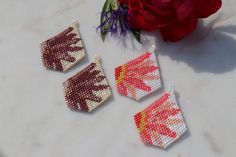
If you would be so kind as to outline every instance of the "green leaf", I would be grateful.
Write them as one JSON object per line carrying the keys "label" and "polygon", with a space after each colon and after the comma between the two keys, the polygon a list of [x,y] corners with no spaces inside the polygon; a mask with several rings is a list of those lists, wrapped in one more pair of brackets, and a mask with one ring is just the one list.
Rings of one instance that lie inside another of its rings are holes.
{"label": "green leaf", "polygon": [[[109,0],[105,0],[107,1],[104,3],[101,15],[100,24],[101,24],[106,20],[104,16],[103,16],[109,9]],[[107,28],[106,27],[108,26],[103,26],[105,27],[101,28],[101,36],[103,41],[104,41],[107,33]]]}
{"label": "green leaf", "polygon": [[[105,22],[107,19],[105,16],[103,16],[106,12],[114,10],[117,6],[117,4],[115,0],[106,0],[106,2],[104,3],[102,11],[101,16],[100,22],[101,24]],[[101,28],[101,37],[104,42],[106,37],[106,36],[108,32],[108,30],[111,25],[111,23],[107,23],[107,24],[102,27],[104,28]]]}
{"label": "green leaf", "polygon": [[135,38],[139,43],[143,43],[141,41],[141,31],[136,29],[132,29],[131,31]]}

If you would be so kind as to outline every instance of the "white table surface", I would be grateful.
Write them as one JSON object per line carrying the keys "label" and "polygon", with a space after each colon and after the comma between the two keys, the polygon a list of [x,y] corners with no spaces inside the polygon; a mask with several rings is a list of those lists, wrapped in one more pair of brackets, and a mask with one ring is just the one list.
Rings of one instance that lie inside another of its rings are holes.
{"label": "white table surface", "polygon": [[[236,0],[224,0],[223,8],[215,15],[201,23],[198,30],[188,38],[178,43],[164,43],[158,33],[143,34],[144,45],[140,45],[133,40],[108,39],[104,44],[95,29],[99,22],[99,16],[104,0],[0,0],[0,117],[0,157],[131,157],[198,157],[202,156],[211,157],[233,157],[236,153],[236,73]],[[113,69],[118,65],[138,56],[152,45],[156,44],[164,85],[163,91],[170,82],[175,85],[181,107],[183,111],[189,130],[179,141],[166,150],[146,146],[141,141],[133,121],[133,115],[147,106],[161,95],[161,92],[156,92],[139,103],[119,95],[115,88]],[[107,103],[91,114],[86,114],[78,112],[73,112],[67,108],[63,97],[62,82],[79,71],[92,60],[96,54],[101,56],[103,66],[113,90],[113,96]],[[87,57],[70,71],[66,73],[62,73],[46,70],[42,65],[40,50],[40,43],[70,25],[75,18],[80,24],[80,31],[87,49]]]}

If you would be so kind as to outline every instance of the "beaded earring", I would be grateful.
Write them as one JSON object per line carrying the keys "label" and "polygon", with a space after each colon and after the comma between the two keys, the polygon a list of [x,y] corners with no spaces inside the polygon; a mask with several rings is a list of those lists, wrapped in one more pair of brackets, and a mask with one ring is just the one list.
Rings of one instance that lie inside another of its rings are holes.
{"label": "beaded earring", "polygon": [[140,56],[133,60],[132,60],[125,64],[121,65],[116,68],[115,69],[115,77],[116,85],[118,92],[122,95],[127,96],[136,100],[138,100],[142,98],[160,88],[161,88],[161,81],[159,69],[160,68],[157,62],[157,58],[156,58],[154,53],[148,52],[146,52],[146,53]]}
{"label": "beaded earring", "polygon": [[174,87],[170,85],[170,89],[169,91],[164,93],[161,97],[145,109],[134,116],[135,123],[137,127],[138,131],[143,142],[152,145],[157,146],[161,148],[165,148],[175,141],[184,134],[187,130],[180,108],[178,106],[175,96],[174,91]]}
{"label": "beaded earring", "polygon": [[90,64],[81,71],[75,75],[64,82],[63,85],[65,97],[67,104],[68,107],[75,110],[80,110],[86,112],[90,112],[100,105],[109,98],[111,94],[111,90],[105,75],[103,71],[98,57],[96,57],[95,61]]}
{"label": "beaded earring", "polygon": [[65,30],[59,34],[49,39],[41,44],[41,49],[43,65],[48,69],[51,69],[59,71],[66,71],[82,59],[85,55],[85,51],[78,29],[78,24],[75,22],[73,22],[73,25],[69,27]]}

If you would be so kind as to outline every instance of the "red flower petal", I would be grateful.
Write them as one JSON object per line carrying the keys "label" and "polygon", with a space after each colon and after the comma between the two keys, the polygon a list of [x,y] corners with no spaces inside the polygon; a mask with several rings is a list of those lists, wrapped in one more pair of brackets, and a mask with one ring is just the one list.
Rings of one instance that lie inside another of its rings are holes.
{"label": "red flower petal", "polygon": [[139,135],[141,135],[141,139],[145,142],[149,144],[152,144],[152,138],[150,134],[150,132],[149,134],[146,130],[144,131]]}
{"label": "red flower petal", "polygon": [[188,17],[192,12],[194,8],[192,1],[193,0],[186,0],[182,3],[176,8],[177,12],[178,21],[180,21]]}
{"label": "red flower petal", "polygon": [[145,75],[146,74],[151,73],[158,69],[158,67],[156,66],[146,66],[148,67],[144,67],[141,69],[142,68],[138,69],[140,73],[141,74]]}
{"label": "red flower petal", "polygon": [[169,137],[176,138],[177,135],[176,132],[175,132],[170,129],[165,125],[161,124],[156,124],[158,125],[147,125],[147,127],[145,128],[150,129],[153,131],[155,131],[162,135],[168,136]]}
{"label": "red flower petal", "polygon": [[160,29],[162,36],[165,41],[177,41],[182,39],[193,32],[196,28],[197,26],[197,18],[195,14],[193,12],[190,16],[185,19],[181,21],[177,21],[171,25],[164,27]]}
{"label": "red flower petal", "polygon": [[128,0],[118,0],[118,3],[121,5],[126,5],[128,2]]}
{"label": "red flower petal", "polygon": [[142,115],[142,113],[140,112],[134,116],[134,118],[137,128],[139,129],[141,125]]}
{"label": "red flower petal", "polygon": [[134,68],[132,67],[142,62],[147,59],[150,59],[148,58],[152,55],[150,54],[152,53],[148,52],[143,55],[134,60],[131,61],[126,64],[127,68]]}
{"label": "red flower petal", "polygon": [[213,14],[219,10],[220,9],[222,5],[222,1],[220,0],[193,0],[194,5],[195,9],[195,13],[196,12],[198,17],[201,18],[205,18]]}
{"label": "red flower petal", "polygon": [[180,112],[180,109],[172,108],[174,109],[167,110],[163,110],[157,113],[158,118],[161,120],[165,120],[169,118],[170,116],[174,116]]}
{"label": "red flower petal", "polygon": [[[172,22],[173,22],[176,17],[175,16],[174,10],[171,6],[171,3],[165,2],[159,2],[159,0],[145,1],[146,2],[134,0],[129,0],[129,15],[128,20],[129,24],[132,28],[139,29],[146,31],[154,31],[158,29],[159,27],[168,25]],[[170,8],[168,9],[162,9],[164,8]]]}
{"label": "red flower petal", "polygon": [[119,93],[123,94],[124,95],[128,95],[127,91],[127,87],[125,86],[123,82],[122,82],[117,85],[118,89],[117,87]]}
{"label": "red flower petal", "polygon": [[137,88],[143,90],[147,92],[150,92],[152,90],[150,86],[147,85],[143,82],[144,81],[136,78],[130,78],[128,77],[124,80],[127,80],[125,81],[133,85]]}

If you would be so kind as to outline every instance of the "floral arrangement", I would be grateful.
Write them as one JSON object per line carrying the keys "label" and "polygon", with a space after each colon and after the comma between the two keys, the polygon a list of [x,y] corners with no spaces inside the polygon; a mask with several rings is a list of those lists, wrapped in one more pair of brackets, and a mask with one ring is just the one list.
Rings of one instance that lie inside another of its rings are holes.
{"label": "floral arrangement", "polygon": [[125,36],[130,31],[139,42],[140,42],[141,31],[146,31],[151,32],[159,30],[161,34],[164,41],[171,41],[173,42],[178,41],[184,38],[190,34],[196,29],[199,18],[206,18],[218,11],[221,8],[222,4],[221,0],[106,0],[103,7],[101,15],[101,22],[97,29],[100,29],[102,39],[104,40],[109,32],[112,35],[118,35]]}

